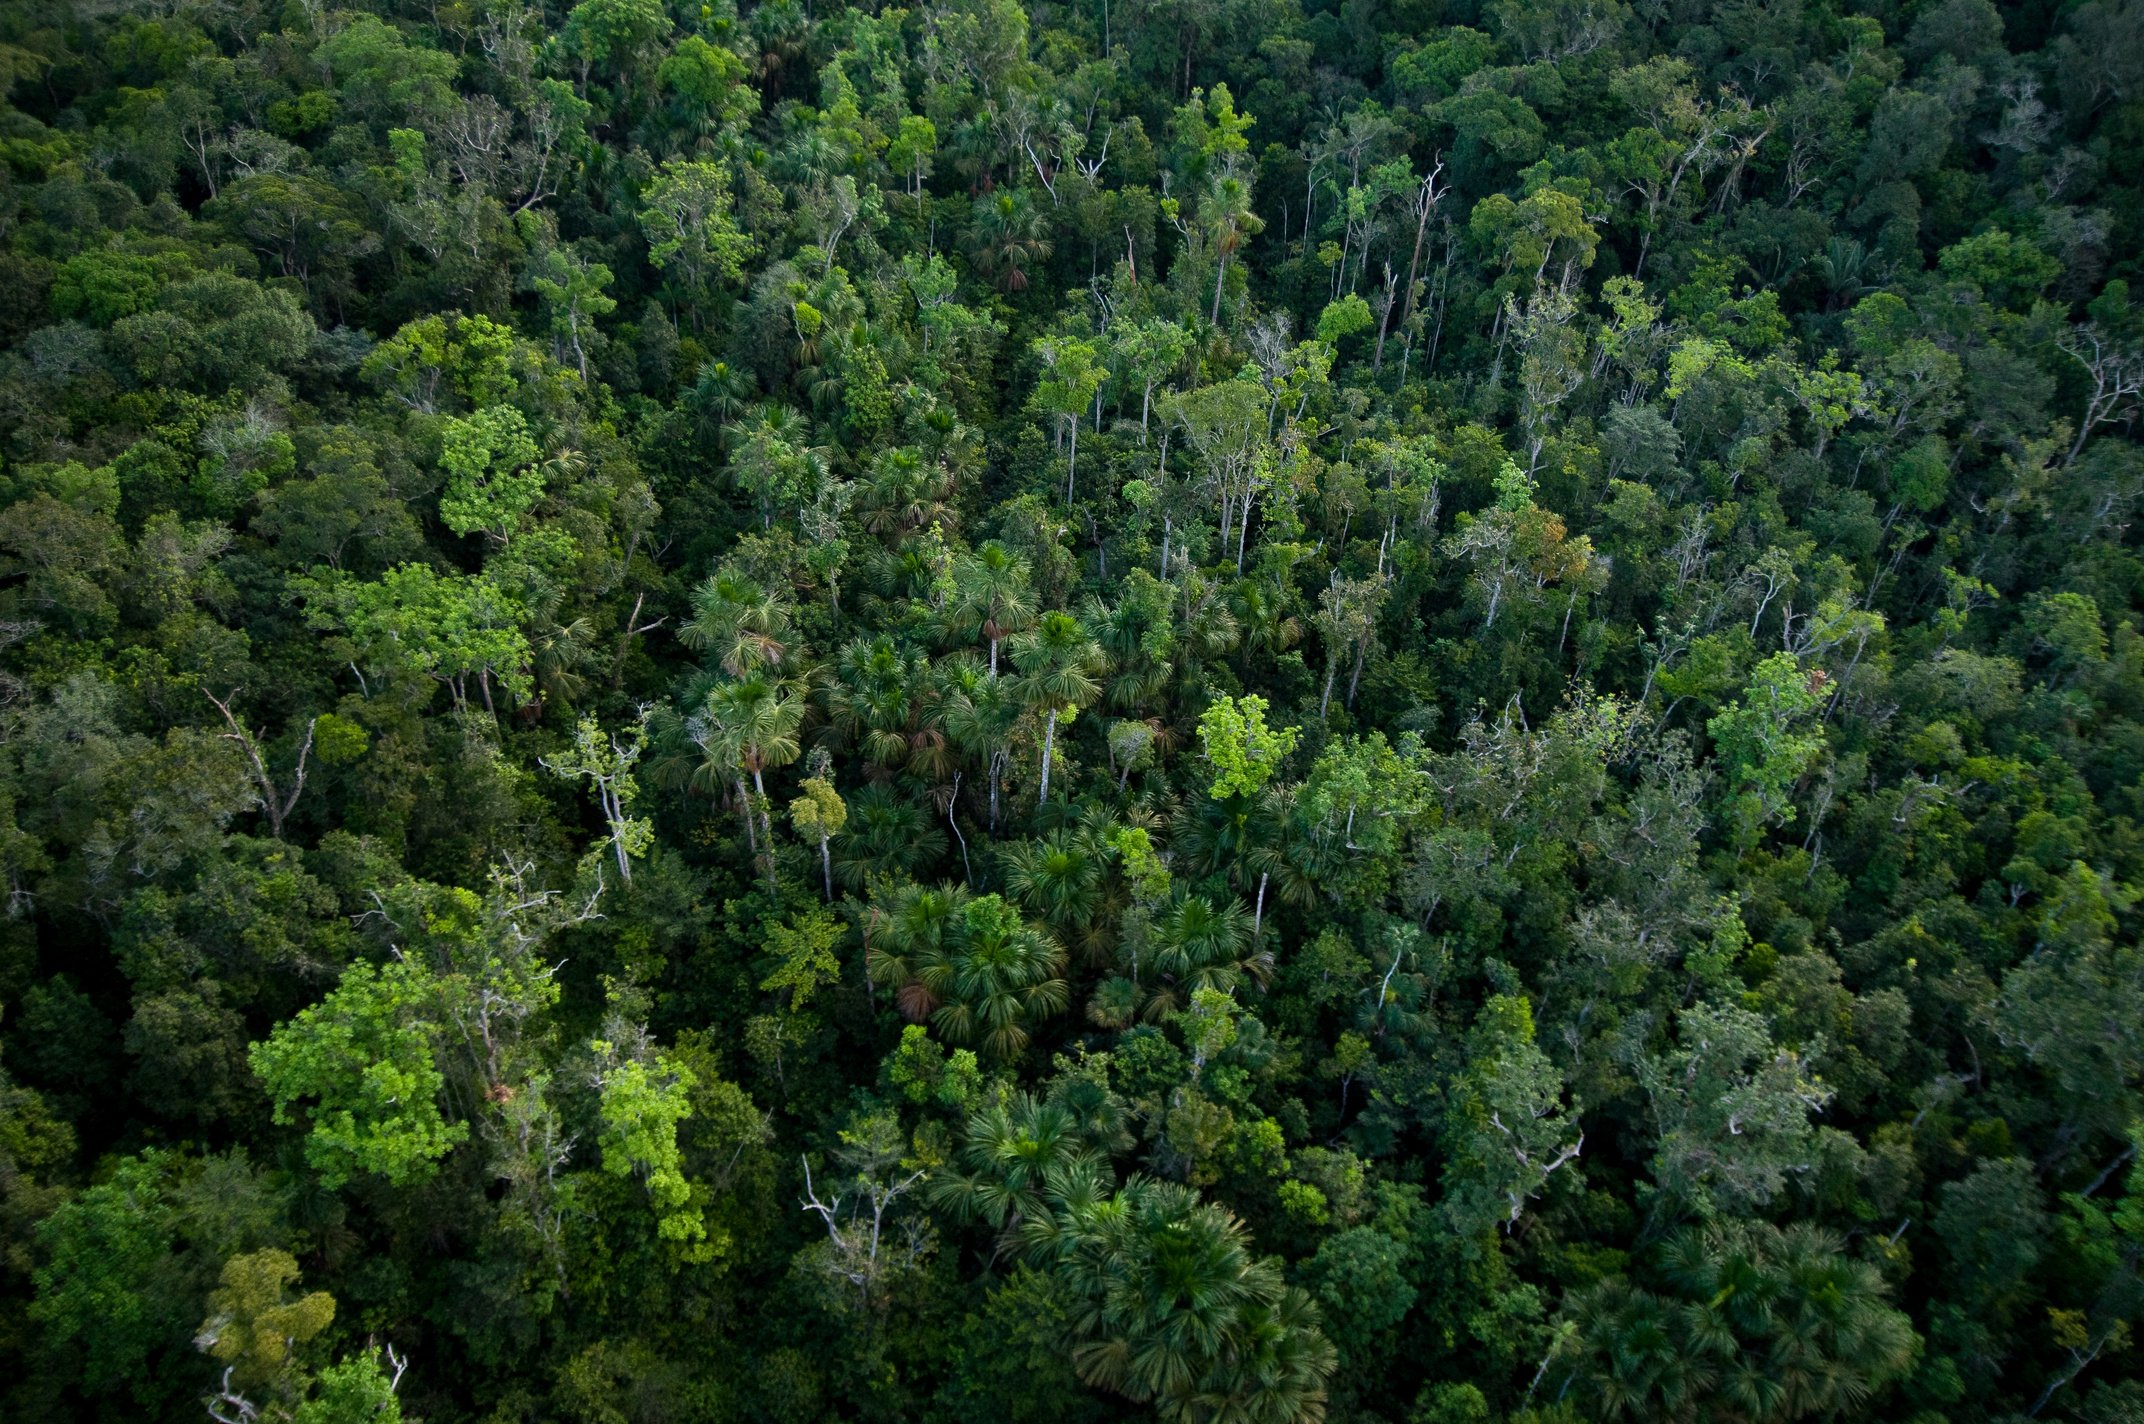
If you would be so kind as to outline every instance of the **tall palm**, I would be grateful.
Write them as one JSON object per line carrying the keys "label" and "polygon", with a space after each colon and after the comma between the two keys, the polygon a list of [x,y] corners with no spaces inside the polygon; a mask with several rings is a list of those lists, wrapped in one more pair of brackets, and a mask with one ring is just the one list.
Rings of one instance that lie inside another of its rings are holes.
{"label": "tall palm", "polygon": [[756,861],[760,853],[759,820],[754,807],[741,758],[741,748],[728,729],[711,714],[710,703],[721,683],[715,683],[703,694],[696,709],[677,724],[683,741],[697,749],[698,762],[688,781],[693,789],[713,792],[715,787],[728,786],[733,793],[733,802],[742,820],[750,853]]}
{"label": "tall palm", "polygon": [[933,712],[937,699],[929,662],[903,649],[891,637],[853,639],[836,657],[831,680],[825,690],[827,709],[837,735],[864,755],[876,772],[889,773],[907,768],[927,777],[935,773],[945,752],[945,737]]}
{"label": "tall palm", "polygon": [[1702,1324],[1693,1323],[1693,1332],[1715,1340],[1739,1339],[1722,1381],[1722,1393],[1751,1418],[1766,1420],[1841,1417],[1860,1411],[1881,1384],[1903,1373],[1915,1356],[1917,1343],[1907,1317],[1888,1304],[1886,1283],[1873,1265],[1846,1255],[1842,1239],[1805,1222],[1780,1229],[1752,1224],[1681,1233],[1662,1252],[1662,1273],[1688,1301],[1702,1301]]}
{"label": "tall palm", "polygon": [[826,447],[810,443],[810,421],[797,409],[772,400],[752,406],[743,419],[726,431],[731,452],[728,470],[733,484],[755,497],[764,526],[769,528],[775,511],[809,505],[830,475],[831,453]]}
{"label": "tall palm", "polygon": [[1029,581],[1027,564],[993,539],[956,561],[954,571],[954,595],[945,612],[949,625],[963,638],[980,634],[988,645],[990,677],[998,675],[999,647],[1003,639],[1026,628],[1034,617],[1034,596]]}
{"label": "tall palm", "polygon": [[1040,916],[1061,941],[1078,948],[1084,960],[1095,962],[1107,956],[1111,898],[1107,845],[1093,827],[1055,829],[1036,840],[1013,843],[1000,853],[1007,892],[1027,910]]}
{"label": "tall palm", "polygon": [[958,526],[958,512],[952,501],[955,485],[950,471],[911,448],[897,447],[881,451],[872,461],[857,507],[864,528],[895,549],[936,525],[950,531]]}
{"label": "tall palm", "polygon": [[749,676],[717,684],[707,695],[694,735],[711,761],[730,771],[740,784],[749,775],[754,792],[746,801],[759,820],[754,842],[755,852],[763,856],[770,881],[772,877],[771,811],[764,780],[766,771],[791,764],[802,751],[798,737],[806,705],[795,684],[759,672]]}
{"label": "tall palm", "polygon": [[1802,1419],[1854,1417],[1864,1413],[1875,1393],[1910,1368],[1919,1346],[1907,1316],[1888,1303],[1886,1282],[1872,1265],[1848,1256],[1839,1237],[1804,1223],[1781,1229],[1761,1222],[1736,1222],[1678,1233],[1651,1260],[1657,1290],[1617,1278],[1597,1285],[1574,1301],[1570,1313],[1575,1364],[1569,1384],[1583,1384],[1607,1419],[1735,1420],[1753,1424],[1785,1424]]}
{"label": "tall palm", "polygon": [[1049,1213],[1050,1190],[1063,1187],[1066,1172],[1100,1158],[1084,1137],[1074,1114],[1063,1106],[1022,1093],[990,1105],[968,1119],[956,1166],[938,1172],[931,1188],[932,1203],[964,1219],[985,1221],[993,1227],[1015,1230]]}
{"label": "tall palm", "polygon": [[941,663],[941,691],[946,731],[960,751],[983,760],[988,798],[989,830],[994,837],[999,820],[1001,788],[1010,762],[1013,732],[1024,707],[1016,690],[1005,681],[987,675],[979,663],[965,655]]}
{"label": "tall palm", "polygon": [[1048,800],[1056,728],[1064,710],[1085,708],[1097,698],[1101,689],[1097,676],[1104,662],[1101,651],[1078,618],[1069,613],[1053,612],[1043,615],[1034,629],[1014,640],[1013,659],[1021,674],[1021,698],[1029,708],[1044,711],[1046,727],[1041,766],[1038,806]]}
{"label": "tall palm", "polygon": [[1617,1277],[1593,1287],[1574,1304],[1571,1314],[1585,1358],[1581,1371],[1586,1392],[1606,1419],[1643,1418],[1675,1421],[1695,1419],[1712,1393],[1717,1377],[1717,1360],[1711,1351],[1692,1348],[1682,1306]]}
{"label": "tall palm", "polygon": [[1060,976],[1063,953],[1039,928],[1024,921],[1015,908],[993,893],[969,901],[941,943],[917,954],[916,979],[939,1003],[932,1020],[950,1042],[978,1044],[990,1057],[1004,1062],[1016,1057],[1028,1044],[1032,1024],[1066,1009],[1070,988]]}
{"label": "tall palm", "polygon": [[1319,887],[1310,872],[1318,858],[1308,854],[1290,789],[1270,787],[1256,796],[1237,795],[1219,799],[1202,798],[1191,814],[1178,817],[1174,827],[1175,843],[1194,872],[1201,875],[1219,874],[1253,902],[1253,934],[1262,933],[1264,913],[1273,898],[1304,908],[1316,903]]}
{"label": "tall palm", "polygon": [[1210,237],[1216,257],[1216,276],[1209,323],[1217,326],[1226,275],[1231,259],[1253,237],[1263,230],[1264,222],[1252,211],[1250,184],[1233,174],[1219,177],[1209,192],[1206,209]]}
{"label": "tall palm", "polygon": [[1049,256],[1054,247],[1048,235],[1048,218],[1025,189],[1017,189],[975,199],[970,232],[970,252],[978,271],[1006,293],[1024,292],[1029,284],[1029,268]]}
{"label": "tall palm", "polygon": [[718,666],[732,677],[742,677],[762,669],[782,667],[794,647],[793,610],[788,600],[732,568],[720,568],[692,592],[690,617],[679,627],[679,639],[690,649],[712,653]]}
{"label": "tall palm", "polygon": [[1276,1261],[1255,1257],[1247,1230],[1230,1212],[1178,1184],[1134,1180],[1113,1197],[1073,1206],[1059,1251],[1063,1273],[1073,1287],[1074,1366],[1088,1383],[1155,1406],[1170,1421],[1253,1420],[1295,1424],[1322,1419],[1334,1355],[1307,1295],[1285,1284]]}
{"label": "tall palm", "polygon": [[1110,679],[1107,694],[1108,705],[1123,712],[1145,712],[1155,710],[1175,669],[1172,660],[1175,642],[1171,605],[1173,592],[1144,569],[1134,569],[1122,582],[1116,603],[1106,604],[1097,598],[1089,598],[1082,612],[1107,658]]}
{"label": "tall palm", "polygon": [[1138,967],[1141,980],[1152,979],[1142,1011],[1148,1020],[1158,1020],[1185,1006],[1201,988],[1233,992],[1247,977],[1262,984],[1269,977],[1272,957],[1253,948],[1251,929],[1240,905],[1232,900],[1218,906],[1206,897],[1180,889],[1147,926],[1144,950]]}
{"label": "tall palm", "polygon": [[951,927],[957,923],[971,896],[963,886],[926,886],[909,883],[875,900],[865,915],[866,973],[874,985],[894,990],[896,1006],[913,1022],[924,1022],[939,1004],[918,976],[918,966],[924,956],[941,952]]}
{"label": "tall palm", "polygon": [[866,891],[874,882],[887,877],[909,877],[929,871],[944,850],[944,838],[927,809],[887,783],[868,784],[848,797],[848,817],[844,832],[833,849],[833,872],[836,882],[850,891]]}

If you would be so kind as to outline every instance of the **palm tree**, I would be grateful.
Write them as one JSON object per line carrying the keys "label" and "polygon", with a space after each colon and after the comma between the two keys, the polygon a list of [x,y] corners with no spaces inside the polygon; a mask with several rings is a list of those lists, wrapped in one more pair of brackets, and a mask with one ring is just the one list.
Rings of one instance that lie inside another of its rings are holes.
{"label": "palm tree", "polygon": [[779,668],[788,658],[794,645],[793,610],[788,600],[732,568],[723,567],[696,588],[691,597],[691,616],[679,628],[679,638],[689,649],[714,653],[717,665],[732,677],[740,678],[764,668]]}
{"label": "palm tree", "polygon": [[894,990],[896,1006],[912,1022],[924,1022],[939,1004],[919,978],[917,967],[923,957],[941,952],[950,926],[956,923],[971,896],[964,887],[949,885],[932,887],[909,883],[875,901],[865,915],[866,974],[874,985]]}
{"label": "palm tree", "polygon": [[1744,1421],[1748,1424],[1781,1424],[1808,1419],[1863,1416],[1876,1393],[1911,1367],[1919,1345],[1907,1316],[1888,1303],[1886,1285],[1876,1267],[1846,1255],[1840,1237],[1804,1223],[1782,1228],[1761,1222],[1734,1222],[1678,1232],[1651,1261],[1660,1289],[1649,1289],[1621,1277],[1605,1281],[1578,1297],[1571,1307],[1573,1368],[1563,1388],[1584,1387],[1605,1418]]}
{"label": "palm tree", "polygon": [[1024,188],[978,197],[974,203],[969,248],[977,270],[1002,290],[1011,294],[1027,290],[1030,266],[1048,257],[1054,248],[1048,234],[1048,219]]}
{"label": "palm tree", "polygon": [[860,752],[875,771],[886,774],[905,769],[929,779],[948,769],[950,757],[941,720],[941,701],[929,662],[901,648],[890,636],[853,640],[838,653],[824,698],[836,734]]}
{"label": "palm tree", "polygon": [[964,655],[941,664],[941,690],[946,731],[959,749],[984,761],[988,798],[990,833],[994,836],[999,818],[1001,785],[1010,762],[1013,730],[1023,709],[1019,696],[1006,682],[987,675],[974,658]]}
{"label": "palm tree", "polygon": [[1112,1197],[1064,1204],[1065,1228],[1052,1246],[1076,1298],[1071,1323],[1080,1340],[1071,1355],[1084,1381],[1156,1407],[1163,1418],[1185,1424],[1226,1419],[1301,1424],[1323,1419],[1326,1381],[1336,1361],[1309,1297],[1285,1284],[1276,1261],[1253,1256],[1248,1232],[1232,1213],[1178,1184],[1134,1180]]}
{"label": "palm tree", "polygon": [[693,735],[711,761],[731,772],[741,795],[743,778],[750,776],[754,793],[746,799],[748,826],[755,811],[759,824],[753,840],[755,854],[763,854],[771,886],[773,876],[771,814],[764,782],[765,772],[791,764],[801,752],[798,736],[806,705],[795,684],[758,673],[749,676],[717,684],[708,694]]}
{"label": "palm tree", "polygon": [[932,1020],[951,1043],[977,1043],[989,1055],[1001,1062],[1016,1057],[1029,1042],[1031,1023],[1063,1011],[1069,1003],[1069,987],[1059,975],[1063,953],[1042,931],[1027,922],[1000,897],[992,893],[969,901],[939,943],[918,953],[915,966],[918,983],[939,1003]]}
{"label": "palm tree", "polygon": [[1137,712],[1153,710],[1164,692],[1175,669],[1171,660],[1175,642],[1171,606],[1172,591],[1143,569],[1134,569],[1124,580],[1116,603],[1107,605],[1097,598],[1089,598],[1082,611],[1107,659],[1110,680],[1107,693],[1108,705],[1120,711]]}
{"label": "palm tree", "polygon": [[869,784],[848,798],[848,822],[832,854],[834,880],[848,891],[863,891],[878,877],[910,877],[929,868],[944,850],[944,840],[929,812],[887,784]]}
{"label": "palm tree", "polygon": [[742,818],[750,851],[755,860],[760,854],[759,826],[745,778],[739,749],[723,727],[713,720],[704,703],[701,708],[677,724],[682,739],[698,749],[699,760],[690,777],[691,787],[712,792],[714,787],[728,785],[734,792],[734,803]]}
{"label": "palm tree", "polygon": [[1581,1348],[1588,1353],[1580,1370],[1585,1391],[1605,1418],[1694,1419],[1711,1395],[1718,1374],[1712,1352],[1692,1348],[1682,1307],[1619,1277],[1599,1284],[1581,1296],[1571,1311]]}
{"label": "palm tree", "polygon": [[1218,907],[1206,897],[1179,888],[1166,906],[1149,923],[1137,978],[1153,975],[1159,981],[1148,992],[1141,1012],[1150,1021],[1159,1020],[1187,1004],[1199,989],[1233,992],[1247,977],[1263,984],[1271,973],[1271,954],[1251,949],[1252,934],[1241,906],[1232,900]]}
{"label": "palm tree", "polygon": [[1047,803],[1056,728],[1063,711],[1089,706],[1101,692],[1096,676],[1103,662],[1101,651],[1075,616],[1062,612],[1045,613],[1034,629],[1014,640],[1013,658],[1022,675],[1021,686],[1022,699],[1030,709],[1046,709],[1046,729],[1041,766],[1038,805]]}
{"label": "palm tree", "polygon": [[1230,258],[1264,228],[1264,222],[1252,211],[1250,187],[1242,178],[1232,175],[1219,177],[1210,190],[1206,205],[1211,240],[1217,263],[1216,278],[1209,323],[1216,326]]}
{"label": "palm tree", "polygon": [[944,614],[950,627],[963,638],[979,633],[988,643],[990,676],[997,677],[999,646],[1003,638],[1026,629],[1034,615],[1034,598],[1028,576],[1028,565],[994,539],[955,561],[954,574],[955,593]]}
{"label": "palm tree", "polygon": [[910,447],[895,447],[881,451],[871,462],[867,481],[856,503],[862,526],[892,548],[902,547],[911,539],[936,525],[950,532],[958,527],[958,513],[953,501],[955,486],[951,472]]}
{"label": "palm tree", "polygon": [[934,1179],[930,1192],[933,1204],[965,1220],[981,1220],[996,1228],[1014,1231],[1049,1214],[1051,1190],[1064,1190],[1069,1171],[1103,1160],[1081,1134],[1076,1117],[1064,1107],[1023,1093],[992,1104],[969,1119],[958,1155],[959,1167],[942,1170]]}
{"label": "palm tree", "polygon": [[1028,911],[1039,915],[1061,940],[1078,946],[1086,962],[1100,962],[1108,952],[1107,932],[1112,898],[1106,845],[1094,828],[1053,829],[1038,840],[1019,842],[1003,848],[1001,859],[1007,892]]}
{"label": "palm tree", "polygon": [[727,430],[731,452],[728,470],[732,482],[755,498],[765,528],[777,510],[794,510],[809,504],[830,475],[831,453],[826,447],[811,444],[809,423],[801,411],[769,400],[753,406],[742,421]]}
{"label": "palm tree", "polygon": [[1765,1422],[1859,1414],[1878,1388],[1910,1367],[1919,1346],[1907,1317],[1887,1303],[1888,1286],[1873,1264],[1847,1256],[1839,1236],[1803,1222],[1781,1229],[1755,1223],[1739,1223],[1706,1231],[1688,1231],[1671,1239],[1661,1253],[1662,1273],[1686,1300],[1702,1303],[1702,1323],[1693,1322],[1693,1334],[1724,1342],[1731,1334],[1743,1344],[1727,1362],[1721,1390],[1737,1410]]}
{"label": "palm tree", "polygon": [[1308,851],[1308,838],[1301,834],[1290,789],[1270,786],[1254,797],[1237,795],[1219,799],[1202,798],[1191,815],[1178,817],[1173,838],[1190,868],[1199,875],[1220,875],[1253,901],[1253,935],[1262,933],[1264,911],[1272,898],[1305,908],[1317,902],[1318,885],[1309,872],[1319,859]]}

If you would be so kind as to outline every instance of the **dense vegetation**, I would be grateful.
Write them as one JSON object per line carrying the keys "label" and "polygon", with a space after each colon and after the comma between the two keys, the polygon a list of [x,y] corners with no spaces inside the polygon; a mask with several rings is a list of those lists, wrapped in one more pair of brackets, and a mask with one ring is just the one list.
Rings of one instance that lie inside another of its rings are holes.
{"label": "dense vegetation", "polygon": [[2143,333],[2144,2],[1947,0],[923,0],[913,8],[733,0],[16,0],[0,21],[0,1347],[0,1413],[15,1419],[692,1424],[697,1421],[1683,1421],[2144,1419],[2144,643]]}

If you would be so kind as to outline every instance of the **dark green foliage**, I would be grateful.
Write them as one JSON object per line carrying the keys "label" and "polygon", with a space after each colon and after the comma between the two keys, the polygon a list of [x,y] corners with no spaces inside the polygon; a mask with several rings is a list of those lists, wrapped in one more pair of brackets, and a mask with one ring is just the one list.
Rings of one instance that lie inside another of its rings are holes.
{"label": "dark green foliage", "polygon": [[1192,1424],[2133,1420],[2144,1300],[2144,302],[2144,14],[2135,0],[1658,4],[1477,0],[1021,0],[73,5],[23,0],[0,17],[0,1417],[282,1424],[1172,1420]]}

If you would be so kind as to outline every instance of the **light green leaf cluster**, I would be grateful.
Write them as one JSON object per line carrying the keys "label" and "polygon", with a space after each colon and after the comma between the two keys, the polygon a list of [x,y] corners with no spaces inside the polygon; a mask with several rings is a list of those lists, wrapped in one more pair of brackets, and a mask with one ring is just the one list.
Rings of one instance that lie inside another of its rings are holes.
{"label": "light green leaf cluster", "polygon": [[441,464],[449,480],[440,502],[441,520],[459,536],[482,532],[502,541],[510,537],[519,523],[543,498],[546,483],[541,469],[534,467],[540,452],[522,413],[510,405],[486,406],[465,419],[450,418],[444,430]]}
{"label": "light green leaf cluster", "polygon": [[1217,800],[1235,796],[1250,797],[1262,790],[1297,743],[1297,727],[1269,728],[1264,720],[1269,704],[1255,693],[1238,699],[1225,693],[1208,706],[1199,719],[1201,749],[1214,772],[1208,795]]}
{"label": "light green leaf cluster", "polygon": [[360,1173],[376,1173],[398,1187],[430,1176],[441,1157],[468,1137],[468,1124],[446,1122],[437,1102],[445,1081],[433,1058],[435,988],[428,973],[401,961],[377,968],[362,961],[349,966],[336,990],[249,1049],[251,1066],[269,1092],[279,1124],[297,1121],[300,1102],[308,1099],[306,1157],[328,1188],[341,1186]]}

